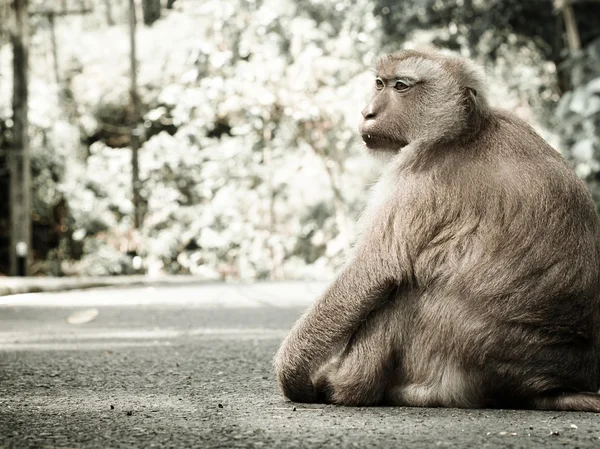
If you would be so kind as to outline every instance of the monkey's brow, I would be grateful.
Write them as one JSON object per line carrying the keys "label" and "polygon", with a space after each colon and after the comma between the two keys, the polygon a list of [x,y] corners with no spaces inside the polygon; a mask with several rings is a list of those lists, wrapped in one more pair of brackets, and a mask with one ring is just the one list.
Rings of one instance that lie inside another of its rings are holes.
{"label": "monkey's brow", "polygon": [[380,73],[376,73],[376,77],[386,81],[398,80],[412,84],[416,84],[420,81],[418,77],[401,73],[394,74]]}
{"label": "monkey's brow", "polygon": [[419,78],[413,75],[410,75],[401,73],[397,73],[395,77],[396,80],[399,80],[414,84],[418,83],[420,80]]}

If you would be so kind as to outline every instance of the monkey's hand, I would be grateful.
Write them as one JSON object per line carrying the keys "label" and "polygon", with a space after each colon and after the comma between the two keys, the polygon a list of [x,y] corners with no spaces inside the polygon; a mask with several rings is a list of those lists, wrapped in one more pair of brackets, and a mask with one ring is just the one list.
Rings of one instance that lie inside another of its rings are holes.
{"label": "monkey's hand", "polygon": [[390,290],[396,286],[398,275],[394,276],[383,263],[375,264],[372,255],[368,258],[357,256],[339,275],[326,291],[298,321],[282,344],[274,359],[275,370],[279,385],[284,395],[291,400],[297,402],[317,402],[322,394],[315,387],[313,381],[320,369],[350,338],[362,322],[389,297]]}

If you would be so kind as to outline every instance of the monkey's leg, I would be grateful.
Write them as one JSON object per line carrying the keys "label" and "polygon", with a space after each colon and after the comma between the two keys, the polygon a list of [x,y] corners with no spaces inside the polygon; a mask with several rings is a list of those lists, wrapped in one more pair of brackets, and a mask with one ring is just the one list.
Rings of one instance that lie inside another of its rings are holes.
{"label": "monkey's leg", "polygon": [[589,392],[581,392],[577,393],[563,393],[551,396],[543,396],[535,398],[526,405],[532,409],[539,410],[568,411],[579,411],[600,412],[600,394]]}
{"label": "monkey's leg", "polygon": [[384,400],[384,396],[390,382],[394,381],[397,364],[396,349],[400,347],[397,338],[397,331],[393,312],[390,307],[384,307],[374,313],[363,323],[352,337],[341,355],[335,358],[318,372],[314,380],[315,387],[324,402],[342,405],[374,405],[381,404]]}
{"label": "monkey's leg", "polygon": [[314,386],[314,378],[335,356],[338,351],[357,331],[370,315],[389,300],[389,292],[396,287],[396,274],[391,271],[393,267],[385,264],[387,258],[377,255],[361,255],[350,262],[324,293],[298,321],[281,345],[274,359],[275,370],[280,388],[287,398],[296,402],[316,402],[320,400],[319,393]]}

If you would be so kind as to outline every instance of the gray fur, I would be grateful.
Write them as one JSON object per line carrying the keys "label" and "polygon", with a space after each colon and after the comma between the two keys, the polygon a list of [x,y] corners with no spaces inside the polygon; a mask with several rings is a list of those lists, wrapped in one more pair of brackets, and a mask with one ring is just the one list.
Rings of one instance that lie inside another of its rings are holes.
{"label": "gray fur", "polygon": [[600,224],[591,196],[560,155],[519,118],[488,107],[481,75],[470,61],[433,52],[407,51],[384,57],[376,65],[377,76],[387,79],[404,76],[420,81],[404,93],[386,85],[364,110],[361,132],[372,154],[386,154],[387,163],[359,224],[360,232],[351,258],[331,286],[298,321],[281,346],[274,361],[279,384],[285,396],[297,402],[327,402],[349,405],[390,405],[468,407],[521,407],[539,409],[600,411],[600,322]]}

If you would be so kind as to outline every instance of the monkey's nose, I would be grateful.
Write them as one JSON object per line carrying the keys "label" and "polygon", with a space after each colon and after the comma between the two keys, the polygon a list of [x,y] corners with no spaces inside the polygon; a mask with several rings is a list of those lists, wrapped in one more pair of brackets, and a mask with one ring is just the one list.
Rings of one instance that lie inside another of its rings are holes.
{"label": "monkey's nose", "polygon": [[373,119],[376,117],[376,113],[374,108],[373,108],[372,104],[370,104],[361,111],[362,117],[363,115],[364,120]]}

